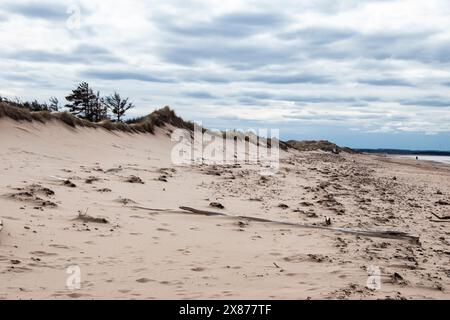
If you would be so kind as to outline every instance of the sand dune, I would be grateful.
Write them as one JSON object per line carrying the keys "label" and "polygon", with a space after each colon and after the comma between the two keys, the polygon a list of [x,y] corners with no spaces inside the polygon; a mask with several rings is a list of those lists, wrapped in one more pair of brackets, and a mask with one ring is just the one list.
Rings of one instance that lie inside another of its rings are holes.
{"label": "sand dune", "polygon": [[[171,154],[174,144],[170,138],[171,126],[156,128],[154,134],[140,134],[89,128],[72,128],[60,122],[21,122],[0,118],[0,220],[4,222],[0,235],[0,299],[56,298],[103,299],[109,298],[128,299],[206,298],[247,299],[255,298],[306,299],[448,298],[450,285],[449,223],[443,217],[450,215],[450,166],[403,159],[390,160],[382,157],[347,153],[334,154],[318,151],[300,152],[292,149],[280,152],[281,164],[279,172],[272,176],[261,176],[259,164],[209,165],[172,165]],[[344,233],[324,227],[366,230],[395,230],[418,236],[419,242]],[[79,266],[81,273],[80,289],[72,290],[67,287],[69,266]],[[181,210],[182,206],[239,217],[197,215]],[[325,228],[306,228],[248,219],[242,216],[299,224],[321,226]],[[379,270],[380,288],[374,289],[366,286],[374,270]]]}

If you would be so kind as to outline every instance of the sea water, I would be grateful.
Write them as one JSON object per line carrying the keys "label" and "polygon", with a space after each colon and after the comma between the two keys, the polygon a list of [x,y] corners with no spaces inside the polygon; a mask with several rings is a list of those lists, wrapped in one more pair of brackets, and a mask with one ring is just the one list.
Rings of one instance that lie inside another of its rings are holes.
{"label": "sea water", "polygon": [[417,156],[418,158],[418,160],[425,161],[433,161],[448,164],[450,164],[450,156],[445,156],[425,155],[396,155],[396,157],[412,159],[416,159]]}

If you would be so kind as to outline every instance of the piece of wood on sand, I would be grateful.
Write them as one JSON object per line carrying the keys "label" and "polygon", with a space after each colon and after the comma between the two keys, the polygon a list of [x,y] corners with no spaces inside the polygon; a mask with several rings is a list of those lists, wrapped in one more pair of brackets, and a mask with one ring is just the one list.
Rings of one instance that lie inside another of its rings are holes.
{"label": "piece of wood on sand", "polygon": [[108,224],[109,222],[106,218],[96,217],[91,216],[87,214],[88,210],[87,208],[86,211],[84,213],[80,211],[78,212],[78,216],[74,219],[72,220],[77,220],[81,221],[85,223],[90,222],[97,223]]}
{"label": "piece of wood on sand", "polygon": [[417,236],[411,235],[405,232],[388,230],[389,231],[369,230],[364,230],[345,228],[341,228],[308,224],[300,224],[296,223],[279,221],[267,219],[248,216],[240,216],[228,215],[228,214],[210,211],[200,210],[194,208],[182,206],[180,209],[194,214],[208,216],[221,216],[236,219],[245,219],[249,221],[259,222],[264,223],[269,223],[295,227],[328,230],[336,232],[346,233],[370,237],[388,238],[392,239],[405,240],[410,241],[414,243],[419,244],[419,237]]}
{"label": "piece of wood on sand", "polygon": [[442,223],[450,223],[450,220],[442,220],[430,219],[431,222]]}
{"label": "piece of wood on sand", "polygon": [[152,215],[153,214],[157,214],[154,212],[169,212],[173,210],[165,209],[152,208],[146,207],[133,205],[131,206],[126,206],[126,208],[138,209],[143,210],[150,211]]}
{"label": "piece of wood on sand", "polygon": [[445,220],[450,221],[450,216],[440,216],[432,212],[430,213],[440,220]]}

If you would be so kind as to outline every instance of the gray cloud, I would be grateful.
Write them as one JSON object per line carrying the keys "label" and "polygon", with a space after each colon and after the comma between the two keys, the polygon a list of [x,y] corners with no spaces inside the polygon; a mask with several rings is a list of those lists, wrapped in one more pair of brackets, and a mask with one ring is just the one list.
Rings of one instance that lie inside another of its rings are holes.
{"label": "gray cloud", "polygon": [[328,14],[335,14],[355,9],[366,4],[375,3],[380,2],[378,3],[393,1],[391,0],[367,0],[363,1],[357,0],[342,0],[338,1],[332,0],[317,0],[313,1],[307,2],[306,7],[308,9],[315,12],[320,12]]}
{"label": "gray cloud", "polygon": [[269,99],[271,100],[276,98],[276,95],[273,94],[268,92],[269,91],[244,91],[236,94],[230,95],[236,97],[243,97],[247,98],[249,97],[255,99],[260,99],[262,100]]}
{"label": "gray cloud", "polygon": [[8,81],[19,82],[25,82],[30,84],[31,85],[36,85],[40,86],[43,85],[47,86],[51,84],[48,80],[40,75],[15,72],[12,72],[8,73],[3,73],[2,78]]}
{"label": "gray cloud", "polygon": [[257,82],[261,82],[271,84],[289,84],[310,83],[319,84],[330,83],[334,81],[330,77],[317,74],[289,74],[285,75],[279,74],[268,75],[260,74],[262,75],[254,76],[247,79],[250,81]]}
{"label": "gray cloud", "polygon": [[105,80],[134,80],[146,82],[151,82],[168,83],[173,81],[167,78],[155,76],[144,72],[121,71],[105,70],[87,70],[80,73],[82,77]]}
{"label": "gray cloud", "polygon": [[[418,31],[375,32],[367,33],[347,28],[337,28],[314,26],[283,32],[271,32],[275,42],[270,44],[264,40],[253,39],[249,41],[245,41],[246,36],[271,31],[259,26],[266,18],[267,26],[281,30],[280,15],[258,15],[230,14],[215,19],[210,23],[182,26],[174,25],[164,19],[158,18],[158,26],[167,32],[170,45],[165,44],[159,47],[158,53],[165,61],[181,65],[192,65],[202,62],[214,62],[239,70],[252,70],[264,66],[294,63],[302,64],[308,61],[320,58],[324,59],[349,61],[363,58],[377,60],[414,60],[425,63],[450,61],[450,46],[445,43],[434,43],[430,38],[436,32],[426,30]],[[278,83],[307,83],[309,80],[286,75],[271,78],[262,76],[250,79],[257,82]],[[403,86],[412,86],[411,83],[394,79],[377,79],[371,81],[374,86],[388,85]],[[322,83],[330,83],[332,79],[324,77]],[[315,83],[319,83],[317,78],[311,80]],[[368,80],[365,84],[372,84]],[[188,40],[186,36],[193,38]],[[166,24],[161,23],[162,19]]]}
{"label": "gray cloud", "polygon": [[[421,31],[413,32],[406,30],[403,32],[378,32],[366,33],[356,32],[339,37],[340,36],[325,36],[325,40],[308,43],[303,44],[303,50],[310,58],[317,57],[335,60],[352,60],[358,58],[381,60],[397,59],[398,60],[413,60],[425,63],[436,62],[441,62],[445,63],[450,61],[450,46],[446,43],[434,43],[430,38],[436,32],[428,31]],[[332,43],[338,40],[346,40],[339,43]]]}
{"label": "gray cloud", "polygon": [[3,7],[10,13],[17,14],[24,16],[28,18],[33,18],[49,20],[66,20],[70,15],[66,12],[68,7],[63,5],[54,3],[36,2],[32,2],[20,3],[17,1],[5,4]]}
{"label": "gray cloud", "polygon": [[173,45],[164,46],[160,48],[160,52],[161,58],[168,62],[181,65],[193,65],[200,62],[211,62],[223,64],[234,69],[247,70],[252,69],[271,64],[295,60],[295,53],[289,50],[285,50],[281,48],[275,48],[269,45],[268,46],[245,43],[240,43],[218,42],[205,39],[201,44],[193,42],[180,43]]}
{"label": "gray cloud", "polygon": [[260,12],[249,13],[239,12],[235,12],[213,17],[206,21],[197,21],[186,23],[181,23],[176,17],[170,18],[166,17],[155,19],[159,28],[163,32],[169,32],[177,36],[199,38],[211,37],[226,38],[242,38],[267,31],[287,23],[288,17],[280,14]]}
{"label": "gray cloud", "polygon": [[[325,96],[292,96],[287,99],[287,100],[292,101],[303,104],[306,103],[320,104],[329,103],[340,103],[351,104],[356,103],[361,101],[360,99],[353,97],[347,97]],[[364,101],[364,99],[361,100]]]}
{"label": "gray cloud", "polygon": [[280,38],[288,40],[293,40],[306,42],[312,45],[321,45],[328,44],[353,37],[359,34],[356,31],[348,29],[342,29],[319,27],[308,27],[306,28],[287,32],[279,34]]}
{"label": "gray cloud", "polygon": [[235,104],[246,106],[254,106],[263,107],[268,106],[271,104],[267,101],[265,101],[265,99],[260,100],[249,96],[250,97],[244,97],[237,97],[237,100]]}
{"label": "gray cloud", "polygon": [[217,74],[217,75],[199,71],[200,72],[190,71],[186,74],[184,74],[180,76],[180,81],[193,82],[207,83],[221,85],[219,84],[224,84],[229,83],[237,79],[234,77],[228,77],[221,75]]}
{"label": "gray cloud", "polygon": [[402,79],[392,78],[382,78],[378,79],[362,79],[358,80],[359,83],[364,84],[375,86],[396,86],[415,87],[413,86],[415,85],[408,81]]}
{"label": "gray cloud", "polygon": [[286,118],[291,119],[302,120],[325,121],[347,122],[351,119],[356,119],[359,121],[399,121],[408,120],[410,117],[400,116],[393,116],[388,114],[382,113],[372,112],[368,109],[366,113],[362,113],[355,115],[341,115],[333,113],[332,112],[327,114],[321,113],[316,113],[310,112],[306,114],[296,114],[295,112],[290,115],[287,115]]}
{"label": "gray cloud", "polygon": [[183,92],[183,95],[189,97],[199,99],[216,99],[217,97],[208,92],[202,91],[193,91],[191,92]]}
{"label": "gray cloud", "polygon": [[264,33],[272,33],[274,29],[278,29],[290,22],[290,17],[280,13],[258,12],[234,12],[212,17],[208,20],[198,20],[186,22],[170,16],[162,16],[152,19],[158,28],[165,36],[167,40],[164,44],[159,46],[158,53],[162,59],[168,62],[180,65],[193,65],[200,62],[212,62],[226,65],[232,68],[249,70],[266,65],[294,59],[296,55],[290,46],[281,45],[275,47],[270,44],[265,45],[257,40],[248,41],[248,37]]}
{"label": "gray cloud", "polygon": [[81,44],[69,51],[53,51],[32,49],[24,50],[18,50],[5,54],[5,57],[12,60],[35,62],[56,63],[82,63],[89,64],[97,62],[110,63],[121,62],[122,60],[106,49],[99,46],[94,46],[85,44]]}
{"label": "gray cloud", "polygon": [[360,107],[369,105],[369,102],[377,102],[382,100],[378,97],[366,96],[347,96],[325,95],[307,95],[285,94],[275,94],[264,91],[244,91],[230,97],[244,97],[245,101],[250,101],[254,105],[260,103],[265,100],[273,100],[294,102],[300,105],[309,104],[344,104],[350,106]]}
{"label": "gray cloud", "polygon": [[413,99],[406,99],[402,100],[399,102],[401,105],[412,106],[435,107],[450,107],[450,99],[438,96],[430,96],[426,97]]}

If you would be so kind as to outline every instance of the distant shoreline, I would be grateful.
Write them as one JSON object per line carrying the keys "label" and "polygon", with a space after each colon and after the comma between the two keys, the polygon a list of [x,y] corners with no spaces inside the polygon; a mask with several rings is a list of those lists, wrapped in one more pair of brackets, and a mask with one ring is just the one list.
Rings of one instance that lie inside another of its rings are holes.
{"label": "distant shoreline", "polygon": [[353,150],[364,153],[380,154],[399,155],[414,155],[421,156],[419,155],[426,156],[450,156],[450,151],[446,151],[426,150],[414,150],[392,149],[363,149],[353,148]]}
{"label": "distant shoreline", "polygon": [[417,151],[417,152],[406,150],[389,150],[393,153],[383,152],[374,152],[376,150],[371,150],[372,152],[369,152],[358,150],[360,152],[373,155],[380,156],[384,158],[395,159],[405,159],[416,160],[422,162],[424,161],[442,164],[450,165],[450,152],[438,151]]}

